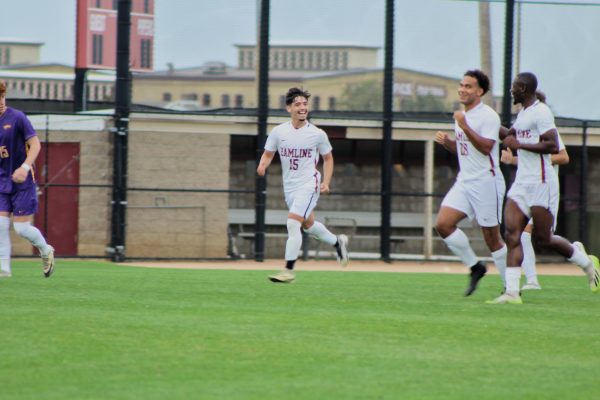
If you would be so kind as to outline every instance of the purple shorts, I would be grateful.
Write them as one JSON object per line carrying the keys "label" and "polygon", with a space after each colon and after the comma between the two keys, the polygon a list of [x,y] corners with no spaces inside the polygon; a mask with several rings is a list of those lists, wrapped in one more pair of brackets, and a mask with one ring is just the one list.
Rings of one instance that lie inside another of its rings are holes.
{"label": "purple shorts", "polygon": [[32,184],[29,188],[9,194],[0,193],[0,212],[7,212],[11,213],[15,216],[24,216],[33,215],[37,212],[38,206],[38,202],[36,190],[36,186]]}

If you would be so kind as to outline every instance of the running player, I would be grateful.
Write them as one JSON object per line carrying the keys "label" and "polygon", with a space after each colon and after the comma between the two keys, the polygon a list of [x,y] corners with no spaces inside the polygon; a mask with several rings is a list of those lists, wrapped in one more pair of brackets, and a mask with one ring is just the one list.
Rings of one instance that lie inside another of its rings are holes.
{"label": "running player", "polygon": [[523,304],[519,288],[523,255],[521,236],[530,218],[533,220],[533,235],[540,246],[549,248],[564,256],[572,263],[580,267],[587,275],[590,288],[593,292],[597,292],[600,284],[600,274],[598,257],[588,256],[582,244],[578,242],[572,243],[560,236],[554,234],[552,229],[558,208],[558,179],[550,161],[550,155],[558,152],[557,132],[553,115],[548,106],[536,99],[537,79],[534,74],[526,72],[518,74],[512,85],[513,103],[523,105],[512,127],[503,141],[506,146],[517,153],[519,161],[515,180],[508,193],[505,211],[505,236],[508,248],[506,276],[506,291],[497,298],[488,302],[492,304]]}
{"label": "running player", "polygon": [[[321,223],[315,220],[314,209],[317,203],[320,193],[328,193],[333,171],[333,163],[332,148],[325,132],[308,121],[308,102],[310,95],[307,91],[297,88],[290,88],[286,95],[286,108],[291,117],[291,121],[278,125],[272,130],[267,139],[264,152],[258,165],[257,172],[260,176],[264,176],[277,151],[281,160],[285,200],[289,210],[287,221],[288,238],[285,249],[286,267],[279,273],[268,277],[272,282],[289,283],[295,280],[294,268],[302,243],[302,229],[316,239],[335,247],[339,263],[345,266],[348,262],[347,239],[346,235],[335,236]],[[323,180],[317,168],[320,154],[323,158]]]}
{"label": "running player", "polygon": [[12,276],[10,259],[11,253],[11,246],[9,230],[11,213],[13,218],[13,224],[15,232],[29,241],[38,249],[42,258],[43,273],[45,277],[50,277],[54,269],[54,248],[48,244],[39,230],[31,224],[32,218],[37,211],[38,203],[35,184],[32,172],[33,165],[41,149],[41,144],[29,120],[21,111],[6,106],[6,84],[0,80],[0,277],[5,278]]}
{"label": "running player", "polygon": [[[523,256],[522,267],[526,282],[521,288],[522,291],[527,290],[542,290],[537,276],[536,265],[536,258],[531,236],[533,224],[530,219],[521,236],[521,243],[523,250]],[[565,146],[559,133],[557,132],[559,151],[557,154],[551,154],[550,160],[558,177],[558,171],[559,165],[565,165],[569,163],[569,156]],[[510,149],[502,149],[501,162],[511,165],[518,165],[518,157],[514,156]],[[538,90],[536,94],[537,99],[545,104],[546,98],[544,93]],[[555,217],[554,222],[553,230],[556,230],[557,219]],[[501,132],[504,130],[508,131],[507,128],[501,127]]]}
{"label": "running player", "polygon": [[436,220],[436,229],[452,253],[459,257],[465,266],[470,268],[470,279],[464,295],[469,296],[476,290],[478,283],[487,271],[486,265],[477,258],[465,233],[458,227],[458,223],[465,218],[476,219],[481,228],[485,242],[490,251],[495,264],[502,278],[506,267],[507,248],[500,234],[500,226],[503,200],[505,191],[505,182],[499,167],[499,138],[500,118],[492,108],[482,103],[481,99],[489,89],[490,83],[486,74],[479,70],[469,70],[463,75],[458,92],[460,101],[464,106],[464,111],[454,112],[456,140],[451,139],[447,133],[438,131],[434,140],[453,153],[458,155],[460,170],[455,183],[443,200]]}

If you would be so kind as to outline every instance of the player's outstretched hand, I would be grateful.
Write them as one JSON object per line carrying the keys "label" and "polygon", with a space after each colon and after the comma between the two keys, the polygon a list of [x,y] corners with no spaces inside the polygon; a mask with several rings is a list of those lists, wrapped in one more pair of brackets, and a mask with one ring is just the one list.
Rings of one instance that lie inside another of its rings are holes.
{"label": "player's outstretched hand", "polygon": [[26,180],[28,173],[24,168],[20,167],[13,172],[12,178],[13,182],[18,183],[22,183]]}
{"label": "player's outstretched hand", "polygon": [[445,142],[448,137],[448,134],[445,132],[441,131],[437,131],[434,139],[436,143],[441,144],[439,145],[444,145]]}
{"label": "player's outstretched hand", "polygon": [[320,188],[320,192],[325,194],[328,193],[329,193],[330,189],[328,184],[324,183],[321,183]]}

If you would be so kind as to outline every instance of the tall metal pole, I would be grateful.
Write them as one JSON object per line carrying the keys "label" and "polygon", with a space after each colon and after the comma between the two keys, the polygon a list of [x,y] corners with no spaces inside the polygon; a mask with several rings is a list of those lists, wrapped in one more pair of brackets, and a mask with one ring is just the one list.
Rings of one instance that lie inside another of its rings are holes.
{"label": "tall metal pole", "polygon": [[502,124],[507,127],[510,127],[511,121],[511,94],[510,92],[512,80],[513,46],[514,14],[514,0],[506,0],[506,7],[505,32],[504,65],[504,81],[503,90],[502,113]]}
{"label": "tall metal pole", "polygon": [[75,112],[86,111],[87,109],[87,82],[86,77],[88,69],[86,68],[79,68],[75,67],[75,78],[73,90],[74,110]]}
{"label": "tall metal pole", "polygon": [[[261,0],[260,6],[259,49],[258,100],[257,126],[258,130],[256,145],[256,161],[258,165],[266,141],[267,133],[268,103],[269,55],[269,18],[270,4],[269,0]],[[266,191],[267,182],[266,176],[262,177],[257,175],[255,185],[255,252],[255,261],[264,261],[265,233]]]}
{"label": "tall metal pole", "polygon": [[589,169],[588,160],[587,137],[588,133],[588,121],[583,121],[583,132],[581,151],[580,176],[580,191],[579,195],[580,199],[579,204],[579,240],[587,246],[588,245],[587,212],[587,193],[588,173]]}
{"label": "tall metal pole", "polygon": [[381,217],[380,240],[380,249],[381,257],[386,263],[390,261],[391,212],[392,188],[391,168],[392,160],[392,141],[393,101],[392,92],[394,80],[393,72],[394,18],[394,0],[386,0],[385,29],[385,42],[383,96],[383,133],[382,148],[381,171]]}
{"label": "tall metal pole", "polygon": [[118,4],[117,21],[117,67],[116,92],[113,137],[113,189],[111,222],[112,228],[111,242],[112,260],[116,262],[123,261],[125,256],[126,213],[127,203],[127,166],[129,117],[131,101],[131,75],[129,66],[130,58],[131,0],[119,0]]}
{"label": "tall metal pole", "polygon": [[[491,82],[493,82],[492,51],[491,36],[490,11],[490,5],[486,2],[479,2],[479,40],[481,69],[487,74]],[[483,97],[483,102],[488,105],[493,106],[494,100],[491,92]]]}

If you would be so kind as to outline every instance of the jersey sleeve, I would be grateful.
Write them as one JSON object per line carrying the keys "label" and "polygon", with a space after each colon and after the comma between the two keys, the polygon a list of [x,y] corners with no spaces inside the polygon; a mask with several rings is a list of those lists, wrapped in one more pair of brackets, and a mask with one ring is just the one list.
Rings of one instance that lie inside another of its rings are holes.
{"label": "jersey sleeve", "polygon": [[19,116],[19,122],[21,126],[21,131],[23,135],[24,140],[26,141],[35,136],[37,136],[37,134],[30,121],[25,114],[21,113]]}
{"label": "jersey sleeve", "polygon": [[557,130],[558,146],[558,150],[560,151],[565,150],[566,146],[565,146],[563,141],[559,132]]}
{"label": "jersey sleeve", "polygon": [[321,133],[318,145],[318,150],[319,154],[324,155],[329,153],[332,151],[332,147],[329,141],[327,134],[322,130],[321,129]]}
{"label": "jersey sleeve", "polygon": [[278,148],[278,144],[279,140],[278,139],[278,135],[276,130],[272,130],[270,134],[268,136],[265,145],[265,150],[273,152],[276,152]]}
{"label": "jersey sleeve", "polygon": [[495,112],[491,112],[485,117],[481,127],[481,131],[479,133],[482,137],[493,140],[497,142],[499,141],[499,132],[501,124],[499,116]]}
{"label": "jersey sleeve", "polygon": [[537,126],[540,136],[552,129],[556,129],[553,114],[547,106],[540,109],[537,120]]}

